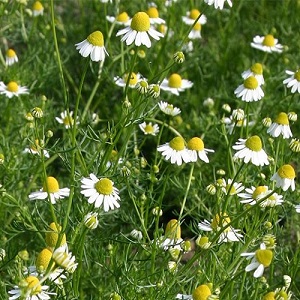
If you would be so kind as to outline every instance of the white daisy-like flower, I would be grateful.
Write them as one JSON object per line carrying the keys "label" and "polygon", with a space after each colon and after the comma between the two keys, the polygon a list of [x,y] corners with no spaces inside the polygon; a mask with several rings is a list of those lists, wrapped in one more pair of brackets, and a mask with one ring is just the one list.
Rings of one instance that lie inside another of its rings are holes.
{"label": "white daisy-like flower", "polygon": [[[208,284],[204,284],[200,285],[195,289],[191,295],[183,294],[178,294],[176,295],[176,299],[185,300],[199,300],[214,299],[216,300],[220,298],[216,296],[217,295],[212,296],[212,293],[211,289]],[[210,298],[211,296],[214,298]]]}
{"label": "white daisy-like flower", "polygon": [[181,251],[181,242],[182,244],[183,240],[181,237],[181,227],[177,219],[171,219],[167,224],[165,229],[165,233],[163,237],[161,238],[159,242],[159,246],[165,250],[172,249],[177,249]]}
{"label": "white daisy-like flower", "polygon": [[108,54],[104,45],[104,39],[103,35],[101,31],[96,31],[92,33],[85,39],[85,40],[79,43],[75,44],[76,48],[83,57],[86,57],[90,55],[91,60],[96,62],[103,61],[104,61],[106,55],[110,55]]}
{"label": "white daisy-like flower", "polygon": [[44,8],[41,2],[39,1],[35,1],[32,8],[32,13],[34,17],[41,15],[43,15],[44,9]]}
{"label": "white daisy-like flower", "polygon": [[150,84],[148,88],[148,92],[151,97],[154,98],[158,98],[160,95],[160,86],[157,84]]}
{"label": "white daisy-like flower", "polygon": [[176,73],[173,73],[168,79],[164,78],[160,86],[160,87],[162,90],[170,92],[175,95],[179,96],[179,92],[181,92],[192,87],[193,85],[194,84],[190,81],[186,79],[182,79],[180,75]]}
{"label": "white daisy-like flower", "polygon": [[196,39],[200,39],[202,38],[201,34],[201,30],[202,26],[200,23],[198,23],[194,25],[192,29],[189,33],[188,38],[192,40]]}
{"label": "white daisy-like flower", "polygon": [[266,245],[263,243],[260,244],[260,249],[259,249],[254,252],[246,252],[241,254],[241,256],[246,257],[248,260],[251,259],[251,263],[245,268],[245,271],[248,272],[255,270],[253,275],[256,279],[262,276],[265,268],[270,266],[271,263],[273,258],[273,254],[272,250],[266,248]]}
{"label": "white daisy-like flower", "polygon": [[146,122],[142,122],[144,123],[139,124],[139,127],[145,135],[151,135],[156,136],[159,131],[159,126],[157,124],[153,124],[152,126],[152,122],[150,122],[147,124]]}
{"label": "white daisy-like flower", "polygon": [[288,70],[284,71],[286,72],[286,74],[290,75],[290,77],[284,80],[283,83],[284,84],[289,88],[291,89],[291,93],[296,93],[296,92],[300,93],[300,69],[295,72]]}
{"label": "white daisy-like flower", "polygon": [[204,148],[204,143],[202,139],[198,137],[193,137],[193,138],[189,140],[187,144],[187,148],[190,154],[190,161],[192,162],[196,162],[198,158],[203,161],[207,163],[209,163],[209,160],[207,156],[207,152],[214,152],[214,150],[210,149]]}
{"label": "white daisy-like flower", "polygon": [[48,176],[50,177],[47,177],[43,187],[41,190],[36,192],[32,192],[29,196],[29,200],[43,200],[48,198],[48,195],[52,204],[56,204],[57,199],[62,199],[69,196],[70,192],[70,188],[64,188],[60,189],[58,181],[54,177]]}
{"label": "white daisy-like flower", "polygon": [[141,241],[143,237],[143,236],[142,232],[136,229],[133,229],[130,233],[131,236],[138,241]]}
{"label": "white daisy-like flower", "polygon": [[99,223],[98,218],[98,213],[96,212],[89,212],[84,218],[84,222],[85,226],[92,230],[97,228]]}
{"label": "white daisy-like flower", "polygon": [[114,23],[114,22],[119,25],[127,26],[130,25],[131,21],[130,17],[128,16],[127,12],[123,12],[119,14],[116,17],[112,16],[106,16],[106,18],[110,23]]}
{"label": "white daisy-like flower", "polygon": [[66,250],[66,247],[57,247],[59,248],[55,249],[52,255],[53,260],[57,265],[61,267],[69,273],[73,273],[76,269],[78,264],[74,261],[76,260],[75,256],[72,255],[72,252],[69,252],[67,248]]}
{"label": "white daisy-like flower", "polygon": [[243,238],[243,235],[239,233],[240,229],[235,229],[231,226],[227,225],[231,223],[231,220],[226,213],[222,213],[220,214],[216,214],[210,223],[207,219],[202,222],[198,223],[198,228],[201,230],[208,232],[217,232],[215,233],[221,232],[219,238],[218,243],[229,242],[236,242],[241,241],[241,238]]}
{"label": "white daisy-like flower", "polygon": [[273,137],[277,137],[281,134],[285,140],[289,138],[292,137],[292,133],[290,129],[288,116],[286,113],[282,112],[280,112],[273,123],[270,126],[267,130],[267,134],[268,133]]}
{"label": "white daisy-like flower", "polygon": [[[282,205],[284,201],[283,196],[273,192],[272,190],[269,190],[268,186],[260,186],[256,187],[252,186],[251,188],[247,188],[245,189],[245,193],[239,193],[238,196],[244,200],[239,201],[245,204],[254,205],[258,202],[261,207],[272,207],[280,205]],[[261,200],[265,198],[267,199],[263,200]]]}
{"label": "white daisy-like flower", "polygon": [[217,184],[227,196],[228,193],[231,196],[235,195],[243,191],[244,189],[244,187],[242,183],[235,182],[234,183],[232,179],[228,179],[227,181],[223,178],[217,180]]}
{"label": "white daisy-like flower", "polygon": [[276,182],[276,187],[280,187],[285,191],[290,188],[293,192],[295,189],[295,180],[296,174],[294,169],[291,165],[287,164],[282,166],[278,169],[278,170],[271,178],[271,180]]}
{"label": "white daisy-like flower", "polygon": [[20,86],[14,81],[10,81],[6,86],[1,80],[0,85],[0,94],[3,94],[9,98],[11,98],[14,96],[18,96],[24,94],[28,94],[29,92],[27,87],[25,86]]}
{"label": "white daisy-like flower", "polygon": [[283,47],[282,45],[278,43],[278,39],[275,39],[273,35],[269,34],[265,36],[258,36],[258,35],[253,38],[253,42],[251,42],[251,45],[252,47],[262,51],[270,53],[275,52],[280,53],[283,51]]}
{"label": "white daisy-like flower", "polygon": [[147,81],[148,80],[143,79],[139,80],[136,84],[135,87],[141,94],[145,94],[149,92],[149,86]]}
{"label": "white daisy-like flower", "polygon": [[178,166],[182,165],[183,162],[187,163],[191,161],[191,157],[189,152],[186,147],[184,139],[181,137],[174,137],[170,142],[163,145],[158,146],[157,150],[162,153],[162,155],[167,161],[170,160],[171,164],[177,164]]}
{"label": "white daisy-like flower", "polygon": [[137,12],[133,17],[129,26],[125,28],[118,31],[116,36],[123,36],[121,39],[122,42],[125,41],[127,45],[131,45],[133,42],[137,46],[145,45],[147,48],[151,48],[151,41],[149,37],[150,36],[156,40],[158,40],[164,36],[163,34],[159,32],[152,28],[150,23],[150,19],[147,13],[143,12]]}
{"label": "white daisy-like flower", "polygon": [[207,20],[206,16],[203,14],[200,16],[200,15],[201,13],[198,9],[193,9],[186,13],[186,16],[183,16],[182,19],[185,24],[189,25],[193,25],[195,21],[199,16],[201,17],[198,19],[197,23],[200,23],[201,25],[206,24]]}
{"label": "white daisy-like flower", "polygon": [[247,102],[258,101],[264,97],[264,93],[257,79],[253,76],[249,76],[249,77],[245,79],[243,84],[239,86],[238,87],[234,92],[237,98],[241,98],[243,101]]}
{"label": "white daisy-like flower", "polygon": [[263,73],[263,69],[262,64],[258,63],[256,63],[252,65],[251,68],[243,72],[241,75],[244,78],[242,79],[247,79],[248,77],[253,76],[257,79],[259,85],[263,85],[265,81],[264,80]]}
{"label": "white daisy-like flower", "polygon": [[[74,120],[72,116],[73,116],[73,111],[68,112],[68,111],[65,110],[64,112],[61,112],[60,117],[55,117],[56,121],[59,123],[64,125],[66,129],[67,129],[71,128],[74,124]],[[78,115],[76,119],[76,124],[79,124]]]}
{"label": "white daisy-like flower", "polygon": [[30,275],[23,280],[22,280],[18,286],[14,286],[14,289],[13,289],[7,292],[10,294],[9,300],[21,299],[30,300],[48,300],[50,299],[50,295],[56,295],[56,293],[52,293],[48,292],[49,286],[43,285],[41,285],[40,280],[35,276]]}
{"label": "white daisy-like flower", "polygon": [[259,136],[255,135],[246,139],[242,139],[240,138],[232,148],[237,151],[234,156],[234,158],[238,158],[243,159],[244,163],[248,163],[250,162],[256,166],[260,166],[269,165],[268,157],[266,153],[263,149],[262,146],[262,142]]}
{"label": "white daisy-like flower", "polygon": [[167,23],[163,19],[159,17],[159,12],[156,6],[155,7],[153,3],[149,7],[146,12],[150,19],[150,24],[152,25],[158,24],[163,24]]}
{"label": "white daisy-like flower", "polygon": [[81,181],[82,185],[81,186],[81,194],[88,198],[88,203],[92,204],[94,203],[95,208],[99,208],[102,204],[105,212],[121,207],[118,201],[120,201],[119,190],[114,186],[114,182],[107,178],[102,178],[98,179],[95,175],[91,173],[89,178],[83,178]]}
{"label": "white daisy-like flower", "polygon": [[50,157],[49,152],[45,149],[42,150],[40,144],[39,145],[39,140],[35,140],[34,144],[32,144],[29,148],[25,148],[23,151],[23,153],[29,153],[34,155],[38,155],[40,156],[41,154],[41,150],[42,152],[44,157],[48,158]]}
{"label": "white daisy-like flower", "polygon": [[115,84],[121,87],[125,87],[128,81],[128,86],[131,88],[135,88],[137,84],[141,79],[142,77],[140,73],[135,74],[137,73],[132,72],[130,75],[130,78],[128,79],[128,74],[126,74],[122,77],[114,77]]}
{"label": "white daisy-like flower", "polygon": [[175,107],[171,104],[170,104],[167,102],[160,101],[158,104],[159,107],[162,112],[166,114],[174,117],[175,116],[181,113],[181,110],[179,108]]}
{"label": "white daisy-like flower", "polygon": [[224,4],[226,1],[231,8],[232,6],[232,1],[230,0],[205,0],[203,1],[209,5],[214,5],[215,9],[219,9],[222,10],[224,6]]}
{"label": "white daisy-like flower", "polygon": [[18,62],[18,57],[16,53],[13,49],[8,49],[6,52],[5,60],[5,64],[8,66],[14,65],[13,64]]}

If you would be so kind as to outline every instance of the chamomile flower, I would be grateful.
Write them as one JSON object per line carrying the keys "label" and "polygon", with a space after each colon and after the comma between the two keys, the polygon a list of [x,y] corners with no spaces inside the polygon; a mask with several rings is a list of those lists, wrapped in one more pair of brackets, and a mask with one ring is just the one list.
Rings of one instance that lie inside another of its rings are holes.
{"label": "chamomile flower", "polygon": [[142,94],[146,94],[149,90],[149,86],[147,80],[143,79],[139,80],[136,84],[135,88]]}
{"label": "chamomile flower", "polygon": [[[63,112],[61,112],[60,117],[55,117],[56,121],[59,123],[64,125],[66,129],[67,129],[71,128],[74,124],[74,120],[72,116],[73,116],[73,111],[67,112],[66,110]],[[77,116],[76,120],[76,124],[79,124],[79,121]]]}
{"label": "chamomile flower", "polygon": [[166,114],[174,117],[175,116],[180,114],[181,112],[182,111],[178,108],[173,106],[173,105],[166,102],[160,101],[158,104],[159,107],[162,112]]}
{"label": "chamomile flower", "polygon": [[10,66],[13,65],[13,64],[18,62],[18,57],[16,53],[13,49],[9,49],[6,51],[5,62],[6,66]]}
{"label": "chamomile flower", "polygon": [[56,249],[55,249],[52,255],[53,260],[56,264],[64,269],[69,273],[73,273],[76,269],[77,268],[77,264],[75,261],[76,257],[72,255],[72,252],[70,252],[64,247],[60,247]]}
{"label": "chamomile flower", "polygon": [[200,16],[200,17],[197,22],[198,23],[202,24],[200,25],[206,24],[207,20],[206,16],[203,13],[202,15],[198,9],[193,9],[186,13],[186,16],[183,16],[182,19],[185,24],[189,25],[193,25],[196,19]]}
{"label": "chamomile flower", "polygon": [[156,124],[152,125],[152,122],[150,122],[147,124],[146,122],[142,122],[144,123],[139,124],[139,126],[142,131],[145,135],[151,135],[156,136],[159,131],[159,126]]}
{"label": "chamomile flower", "polygon": [[148,92],[151,97],[154,98],[158,98],[160,95],[160,86],[157,84],[150,84],[148,88]]}
{"label": "chamomile flower", "polygon": [[[63,234],[61,233],[62,229],[62,227],[54,222],[53,222],[49,224],[49,228],[47,230],[45,234],[45,241],[47,246],[50,250],[54,250],[56,246],[57,247],[63,247],[66,249],[68,249],[68,247],[66,239],[66,235],[64,232]],[[59,241],[59,245],[58,243]]]}
{"label": "chamomile flower", "polygon": [[140,73],[136,73],[132,72],[130,75],[130,78],[128,79],[128,74],[126,74],[122,77],[114,77],[115,84],[121,87],[125,87],[128,81],[128,86],[131,88],[135,88],[137,84],[141,79],[142,77]]}
{"label": "chamomile flower", "polygon": [[268,133],[273,137],[277,137],[281,134],[285,140],[286,139],[292,137],[292,133],[290,129],[288,116],[286,113],[282,112],[280,112],[273,123],[270,126],[267,130],[267,134]]}
{"label": "chamomile flower", "polygon": [[244,186],[241,184],[243,183],[233,182],[232,179],[228,179],[227,181],[223,178],[217,180],[217,185],[222,188],[223,193],[227,195],[228,194],[231,196],[235,195],[243,191],[244,190]]}
{"label": "chamomile flower", "polygon": [[278,39],[275,39],[273,35],[269,34],[265,36],[258,36],[258,35],[253,38],[253,42],[251,42],[251,47],[255,48],[262,51],[270,53],[275,52],[280,53],[283,51],[283,47],[282,45],[278,43]]}
{"label": "chamomile flower", "polygon": [[[191,295],[182,294],[178,294],[176,295],[176,299],[185,300],[206,300],[210,299],[210,296],[212,296],[212,293],[210,285],[212,284],[203,284],[201,285],[200,285],[195,289]],[[214,297],[213,299],[218,299],[218,297]]]}
{"label": "chamomile flower", "polygon": [[95,175],[91,173],[89,178],[83,178],[81,181],[82,185],[81,186],[81,194],[88,198],[88,203],[94,204],[95,208],[98,208],[103,205],[103,208],[105,212],[121,207],[118,201],[120,201],[119,190],[114,186],[114,182],[107,178],[102,178],[98,179]]}
{"label": "chamomile flower", "polygon": [[127,13],[128,12],[123,12],[119,14],[116,17],[112,16],[106,16],[106,18],[110,23],[114,23],[114,22],[119,25],[127,26],[130,25],[131,20]]}
{"label": "chamomile flower", "polygon": [[27,87],[25,86],[20,86],[14,81],[10,81],[6,86],[1,80],[0,85],[0,94],[3,94],[9,98],[11,98],[14,96],[18,96],[24,94],[28,94],[29,92]]}
{"label": "chamomile flower", "polygon": [[98,213],[96,212],[90,212],[86,215],[85,215],[84,219],[84,223],[86,227],[92,230],[97,228],[99,223],[98,218]]}
{"label": "chamomile flower", "polygon": [[290,188],[293,192],[295,189],[295,183],[294,178],[295,180],[296,174],[294,169],[291,165],[287,164],[282,166],[278,169],[278,170],[271,178],[272,181],[275,181],[276,185],[276,187],[280,187],[285,191]]}
{"label": "chamomile flower", "polygon": [[263,85],[264,84],[263,69],[262,64],[258,63],[254,63],[249,69],[245,71],[241,74],[243,78],[243,79],[247,79],[248,77],[253,76],[257,79],[259,85]]}
{"label": "chamomile flower", "polygon": [[174,137],[170,142],[163,145],[158,146],[157,150],[162,153],[162,155],[167,161],[170,160],[171,164],[177,164],[178,166],[182,165],[183,162],[187,163],[191,161],[191,159],[190,154],[185,145],[185,140],[181,137]]}
{"label": "chamomile flower", "polygon": [[149,7],[146,12],[149,17],[151,26],[152,25],[157,24],[163,24],[167,23],[163,19],[159,17],[159,12],[156,6],[152,3]]}
{"label": "chamomile flower", "polygon": [[189,152],[190,156],[190,161],[192,162],[196,162],[198,158],[203,161],[207,163],[209,163],[209,160],[207,156],[207,152],[214,152],[214,150],[204,148],[204,144],[202,139],[198,137],[193,137],[193,138],[189,140],[187,144],[187,148]]}
{"label": "chamomile flower", "polygon": [[90,55],[91,60],[96,62],[103,61],[104,61],[106,54],[108,57],[108,54],[104,45],[104,39],[103,35],[101,31],[95,31],[89,35],[85,40],[79,43],[75,44],[76,48],[83,57],[86,57]]}
{"label": "chamomile flower", "polygon": [[289,88],[291,89],[291,93],[296,93],[296,92],[300,93],[300,69],[299,69],[295,72],[287,70],[286,69],[286,74],[290,75],[290,77],[284,80],[283,83],[284,84]]}
{"label": "chamomile flower", "polygon": [[250,162],[255,165],[258,166],[262,166],[267,165],[269,164],[268,157],[266,153],[262,148],[262,143],[260,137],[256,135],[252,136],[247,139],[242,139],[240,138],[232,148],[237,151],[234,156],[234,158],[238,158],[243,159],[244,163],[248,163]]}
{"label": "chamomile flower", "polygon": [[173,73],[168,79],[164,78],[160,86],[160,87],[162,90],[170,92],[175,95],[179,96],[179,92],[181,92],[192,87],[193,85],[194,84],[190,81],[186,79],[182,79],[180,75],[176,73]]}
{"label": "chamomile flower", "polygon": [[150,19],[147,13],[143,12],[137,12],[133,17],[129,26],[125,28],[118,31],[116,36],[122,36],[121,41],[125,41],[127,45],[131,45],[133,42],[137,46],[145,45],[147,48],[151,48],[151,41],[149,37],[150,36],[156,40],[158,40],[164,36],[163,34],[159,32],[152,28],[150,23]]}
{"label": "chamomile flower", "polygon": [[173,249],[177,249],[181,251],[181,242],[182,244],[183,240],[181,237],[181,227],[179,223],[176,219],[171,219],[167,224],[165,229],[165,233],[163,237],[161,238],[159,243],[160,247],[164,249],[165,250]]}
{"label": "chamomile flower", "polygon": [[194,25],[188,36],[188,38],[192,40],[194,39],[198,39],[202,38],[201,34],[201,30],[202,26],[200,23],[198,23]]}
{"label": "chamomile flower", "polygon": [[289,145],[290,149],[291,149],[291,151],[299,153],[300,151],[300,140],[296,138],[292,139]]}
{"label": "chamomile flower", "polygon": [[257,79],[253,76],[249,76],[249,77],[245,79],[243,84],[239,86],[238,87],[234,92],[235,96],[239,98],[246,102],[259,101],[263,96],[264,98],[264,93]]}
{"label": "chamomile flower", "polygon": [[209,232],[214,232],[216,233],[221,232],[219,238],[218,243],[229,242],[235,242],[240,241],[243,236],[243,235],[238,232],[241,230],[235,229],[229,225],[231,222],[231,220],[226,213],[221,213],[215,215],[211,222],[207,220],[201,221],[203,222],[198,223],[198,228],[201,230]]}
{"label": "chamomile flower", "polygon": [[205,0],[203,1],[209,5],[214,5],[215,9],[219,9],[222,10],[224,6],[224,4],[226,1],[231,8],[232,6],[232,1],[230,0]]}
{"label": "chamomile flower", "polygon": [[32,13],[34,17],[41,15],[43,15],[44,9],[44,8],[41,2],[39,1],[35,1],[32,8]]}
{"label": "chamomile flower", "polygon": [[52,204],[56,204],[57,199],[62,199],[69,196],[70,192],[70,188],[64,188],[60,189],[58,181],[53,177],[49,176],[44,183],[43,187],[40,191],[34,192],[32,192],[29,196],[29,200],[44,200],[48,198],[48,195]]}
{"label": "chamomile flower", "polygon": [[[252,186],[251,188],[247,188],[245,189],[245,193],[239,193],[238,196],[244,200],[239,201],[245,204],[254,205],[258,202],[261,207],[272,207],[280,205],[283,203],[283,196],[273,192],[272,190],[269,190],[268,186],[258,186],[256,187]],[[267,199],[263,200],[261,200],[265,198]]]}
{"label": "chamomile flower", "polygon": [[20,282],[18,286],[14,286],[14,289],[8,291],[8,294],[10,294],[9,300],[14,300],[20,298],[20,299],[31,300],[46,300],[50,299],[50,295],[56,295],[56,293],[52,293],[48,292],[49,286],[43,285],[41,285],[40,280],[35,276],[30,275]]}
{"label": "chamomile flower", "polygon": [[245,271],[248,272],[255,270],[253,275],[256,279],[262,276],[265,268],[270,266],[271,263],[273,258],[273,254],[272,250],[266,248],[266,246],[263,242],[261,245],[260,243],[260,249],[259,249],[254,252],[250,252],[242,253],[241,256],[246,257],[248,260],[251,259],[251,263],[245,268]]}
{"label": "chamomile flower", "polygon": [[45,149],[42,150],[38,139],[28,148],[25,148],[23,151],[23,153],[29,153],[35,155],[39,155],[40,157],[42,152],[45,158],[49,158],[50,157],[49,152]]}

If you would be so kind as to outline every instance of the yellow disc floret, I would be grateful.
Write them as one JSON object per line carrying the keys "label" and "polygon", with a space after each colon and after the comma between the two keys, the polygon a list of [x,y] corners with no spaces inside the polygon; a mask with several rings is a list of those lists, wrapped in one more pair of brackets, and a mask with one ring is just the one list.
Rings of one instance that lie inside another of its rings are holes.
{"label": "yellow disc floret", "polygon": [[295,72],[294,77],[299,83],[300,81],[300,70],[299,70]]}
{"label": "yellow disc floret", "polygon": [[8,49],[6,52],[6,56],[10,58],[14,58],[16,56],[16,52],[12,49]]}
{"label": "yellow disc floret", "polygon": [[244,85],[245,88],[253,90],[257,88],[259,84],[258,83],[257,79],[253,76],[249,76],[246,80],[245,78]]}
{"label": "yellow disc floret", "polygon": [[165,231],[165,236],[172,239],[180,239],[181,237],[181,228],[179,223],[176,219],[172,219],[167,223]]}
{"label": "yellow disc floret", "polygon": [[260,249],[255,252],[255,256],[258,262],[264,266],[264,267],[268,267],[271,263],[273,258],[273,252],[271,250],[267,249]]}
{"label": "yellow disc floret", "polygon": [[34,2],[33,6],[33,10],[36,11],[42,11],[44,9],[43,6],[40,1],[35,1],[37,2]]}
{"label": "yellow disc floret", "polygon": [[181,151],[184,150],[185,145],[184,140],[182,137],[176,137],[174,138],[170,141],[169,146],[173,149],[177,151]]}
{"label": "yellow disc floret", "polygon": [[282,112],[280,113],[279,113],[275,120],[276,123],[282,125],[289,125],[289,121],[288,116],[286,113]]}
{"label": "yellow disc floret", "polygon": [[279,168],[277,172],[280,177],[284,179],[285,178],[290,179],[294,179],[296,176],[294,168],[291,165],[287,164]]}
{"label": "yellow disc floret", "polygon": [[263,42],[261,43],[265,46],[272,47],[275,45],[275,41],[274,36],[269,34],[270,35],[267,35],[265,36]]}
{"label": "yellow disc floret", "polygon": [[193,19],[194,20],[195,20],[199,17],[200,13],[200,11],[196,9],[192,9],[189,13],[189,18]]}
{"label": "yellow disc floret", "polygon": [[39,294],[42,290],[42,288],[39,279],[35,276],[28,276],[25,280],[27,284],[27,288],[30,292],[30,295],[34,295]]}
{"label": "yellow disc floret", "polygon": [[53,177],[49,176],[50,177],[47,177],[45,182],[43,186],[43,191],[46,192],[50,193],[54,193],[59,191],[59,185],[57,180]]}
{"label": "yellow disc floret", "polygon": [[263,69],[262,64],[259,63],[255,63],[255,64],[251,66],[250,70],[255,74],[258,75],[262,75],[263,73]]}
{"label": "yellow disc floret", "polygon": [[150,20],[148,14],[144,12],[137,12],[133,17],[130,25],[133,30],[140,32],[148,31],[150,28]]}
{"label": "yellow disc floret", "polygon": [[18,84],[14,81],[12,81],[8,83],[7,86],[7,90],[10,92],[18,92],[19,88]]}
{"label": "yellow disc floret", "polygon": [[200,23],[196,23],[193,28],[193,29],[197,31],[201,31],[201,24]]}
{"label": "yellow disc floret", "polygon": [[275,300],[275,292],[271,292],[267,293],[267,294],[263,296],[262,300]]}
{"label": "yellow disc floret", "polygon": [[61,246],[65,244],[66,244],[66,236],[64,233],[62,237],[59,245],[57,245],[57,243],[59,239],[59,235],[61,231],[61,227],[62,226],[58,225],[58,229],[54,222],[53,222],[49,225],[50,229],[45,234],[45,241],[48,247],[53,248],[57,246]]}
{"label": "yellow disc floret", "polygon": [[192,296],[193,300],[207,300],[210,295],[212,295],[210,288],[205,284],[199,286],[193,291]]}
{"label": "yellow disc floret", "polygon": [[257,152],[261,150],[262,148],[262,143],[260,137],[256,135],[255,135],[251,137],[246,140],[245,144],[247,148],[253,151]]}
{"label": "yellow disc floret", "polygon": [[149,7],[147,11],[148,16],[151,18],[159,18],[159,13],[156,7]]}
{"label": "yellow disc floret", "polygon": [[[133,72],[130,74],[129,83],[129,85],[136,85],[136,84],[138,80],[137,74]],[[125,74],[124,79],[125,82],[127,82],[128,78],[128,74]]]}
{"label": "yellow disc floret", "polygon": [[94,187],[99,194],[106,195],[110,195],[113,191],[113,184],[111,180],[107,178],[102,178],[96,183],[95,183]]}
{"label": "yellow disc floret", "polygon": [[46,271],[47,268],[52,257],[52,252],[47,248],[45,248],[39,253],[36,259],[36,267],[38,271],[38,272],[42,272]]}
{"label": "yellow disc floret", "polygon": [[197,137],[193,137],[193,138],[189,140],[187,144],[187,148],[191,150],[201,151],[204,150],[204,144],[201,138]]}
{"label": "yellow disc floret", "polygon": [[269,189],[265,186],[258,186],[254,191],[252,195],[253,200],[254,199],[257,199],[260,195],[265,194],[268,190]]}
{"label": "yellow disc floret", "polygon": [[151,124],[147,124],[144,129],[146,133],[153,133],[154,131],[153,126]]}
{"label": "yellow disc floret", "polygon": [[94,46],[96,46],[103,47],[104,45],[104,40],[103,35],[101,31],[96,31],[92,33],[87,37],[87,41]]}
{"label": "yellow disc floret", "polygon": [[[227,214],[226,213],[222,213],[220,214],[216,214],[211,223],[211,227],[215,230],[219,230],[218,229],[225,226],[231,222],[231,221]],[[230,229],[228,228],[227,228],[228,230]]]}
{"label": "yellow disc floret", "polygon": [[129,19],[129,17],[127,13],[125,12],[123,12],[119,14],[116,18],[117,21],[120,22],[124,23],[128,21]]}
{"label": "yellow disc floret", "polygon": [[169,78],[168,82],[168,86],[174,88],[180,88],[182,84],[182,79],[180,75],[176,73],[172,74]]}

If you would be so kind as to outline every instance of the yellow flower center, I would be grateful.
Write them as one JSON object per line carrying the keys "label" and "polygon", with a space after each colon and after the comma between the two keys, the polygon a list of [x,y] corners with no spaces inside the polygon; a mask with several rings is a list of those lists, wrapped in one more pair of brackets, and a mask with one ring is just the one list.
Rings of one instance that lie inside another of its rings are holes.
{"label": "yellow flower center", "polygon": [[198,243],[200,247],[206,246],[209,242],[209,238],[206,236],[202,236],[204,237],[201,237]]}
{"label": "yellow flower center", "polygon": [[103,47],[104,45],[104,40],[102,32],[98,31],[96,31],[92,33],[87,37],[87,41],[94,46],[96,46]]}
{"label": "yellow flower center", "polygon": [[58,182],[55,178],[50,176],[51,177],[47,177],[45,182],[43,186],[43,191],[46,192],[50,193],[54,193],[59,191],[59,186]]}
{"label": "yellow flower center", "polygon": [[43,6],[40,1],[36,1],[33,5],[33,10],[36,11],[42,11],[43,10]]}
{"label": "yellow flower center", "polygon": [[156,7],[150,7],[147,11],[148,16],[151,18],[159,18],[159,13]]}
{"label": "yellow flower center", "polygon": [[189,13],[189,18],[193,19],[194,20],[195,20],[199,17],[200,13],[200,11],[196,9],[192,9]]}
{"label": "yellow flower center", "polygon": [[182,137],[176,137],[172,139],[169,144],[170,147],[175,150],[178,151],[184,150],[185,145],[184,140]]}
{"label": "yellow flower center", "polygon": [[267,294],[263,296],[262,300],[275,300],[275,292],[271,292],[267,293]]}
{"label": "yellow flower center", "polygon": [[27,287],[30,291],[30,295],[34,295],[39,294],[42,290],[42,286],[41,288],[40,282],[38,278],[34,276],[28,276],[25,280],[27,283]]}
{"label": "yellow flower center", "polygon": [[279,298],[277,299],[284,300],[288,300],[289,298],[287,293],[283,290],[281,290],[281,292],[280,290],[276,296]]}
{"label": "yellow flower center", "polygon": [[255,64],[251,66],[250,70],[255,74],[258,75],[262,75],[263,71],[263,69],[262,64],[258,63],[255,63]]}
{"label": "yellow flower center", "polygon": [[144,12],[138,12],[133,16],[130,27],[134,30],[140,32],[148,31],[150,27],[150,20],[148,14]]}
{"label": "yellow flower center", "polygon": [[158,31],[164,34],[166,34],[167,28],[165,24],[159,24],[157,30],[158,28]]}
{"label": "yellow flower center", "polygon": [[294,78],[298,81],[300,81],[300,71],[299,69],[296,73],[295,71]]}
{"label": "yellow flower center", "polygon": [[236,190],[233,184],[229,183],[231,184],[227,184],[226,186],[226,190],[227,194],[232,195],[236,194]]}
{"label": "yellow flower center", "polygon": [[113,190],[113,184],[111,180],[107,178],[102,178],[96,183],[95,183],[94,187],[98,193],[104,195],[108,195],[112,194]]}
{"label": "yellow flower center", "polygon": [[[220,214],[216,214],[211,223],[211,227],[215,230],[217,230],[221,227],[223,227],[230,223],[231,221],[231,220],[226,213],[222,213]],[[225,229],[228,230],[229,230],[229,228]]]}
{"label": "yellow flower center", "polygon": [[244,85],[244,87],[248,89],[254,90],[255,89],[258,87],[258,83],[257,79],[253,76],[249,76],[246,80],[245,78]]}
{"label": "yellow flower center", "polygon": [[39,272],[44,272],[47,268],[52,257],[52,253],[49,249],[45,248],[39,253],[36,259],[36,267]]}
{"label": "yellow flower center", "polygon": [[201,30],[201,24],[200,23],[196,23],[193,28],[194,30],[199,31]]}
{"label": "yellow flower center", "polygon": [[193,150],[200,151],[204,150],[204,144],[201,138],[197,137],[194,137],[188,141],[187,145],[188,149]]}
{"label": "yellow flower center", "polygon": [[273,258],[273,252],[271,250],[267,249],[260,249],[255,252],[255,256],[258,262],[264,266],[264,267],[268,267],[271,263]]}
{"label": "yellow flower center", "polygon": [[16,52],[12,49],[8,49],[6,52],[6,56],[10,58],[14,58],[16,56]]}
{"label": "yellow flower center", "polygon": [[67,115],[63,120],[63,124],[66,126],[68,126],[73,125],[74,121],[72,117]]}
{"label": "yellow flower center", "polygon": [[7,90],[11,92],[17,92],[19,90],[19,86],[18,85],[15,81],[12,81],[8,83],[7,86]]}
{"label": "yellow flower center", "polygon": [[274,36],[269,34],[270,35],[266,35],[262,43],[264,46],[273,47],[275,45],[275,41]]}
{"label": "yellow flower center", "polygon": [[287,164],[288,165],[283,165],[283,166],[279,168],[277,172],[278,174],[281,178],[294,179],[296,176],[295,171],[293,167],[291,165]]}
{"label": "yellow flower center", "polygon": [[260,137],[259,138],[256,134],[255,136],[253,136],[247,139],[245,143],[246,147],[251,150],[257,152],[261,150],[262,148],[262,143]]}
{"label": "yellow flower center", "polygon": [[116,18],[117,21],[120,22],[124,23],[128,21],[129,19],[129,17],[127,13],[125,12],[123,12],[119,14]]}
{"label": "yellow flower center", "polygon": [[180,225],[176,219],[172,219],[167,223],[165,231],[165,236],[172,239],[180,239],[181,237],[181,229]]}
{"label": "yellow flower center", "polygon": [[279,113],[275,120],[276,123],[282,125],[289,125],[288,115],[286,113],[282,112],[280,113]]}
{"label": "yellow flower center", "polygon": [[[55,247],[59,238],[59,234],[61,230],[61,226],[59,225],[58,224],[58,229],[54,222],[53,222],[49,225],[50,229],[45,234],[45,241],[48,247],[53,248]],[[66,236],[64,233],[63,236],[59,245],[58,246],[64,245],[66,242]]]}
{"label": "yellow flower center", "polygon": [[151,124],[147,124],[144,129],[146,133],[153,133],[154,131],[153,126]]}
{"label": "yellow flower center", "polygon": [[[129,85],[136,85],[136,84],[138,80],[137,76],[133,71],[130,76],[129,83]],[[125,74],[124,78],[123,78],[126,83],[128,79],[128,74]]]}
{"label": "yellow flower center", "polygon": [[182,83],[182,80],[180,75],[175,73],[173,74],[169,77],[168,84],[168,86],[174,88],[180,88]]}
{"label": "yellow flower center", "polygon": [[266,193],[268,190],[269,189],[265,186],[258,186],[254,191],[252,195],[253,200],[254,199],[257,199],[260,195]]}
{"label": "yellow flower center", "polygon": [[210,295],[212,295],[210,288],[206,285],[206,284],[198,286],[193,292],[192,295],[193,300],[207,300]]}

